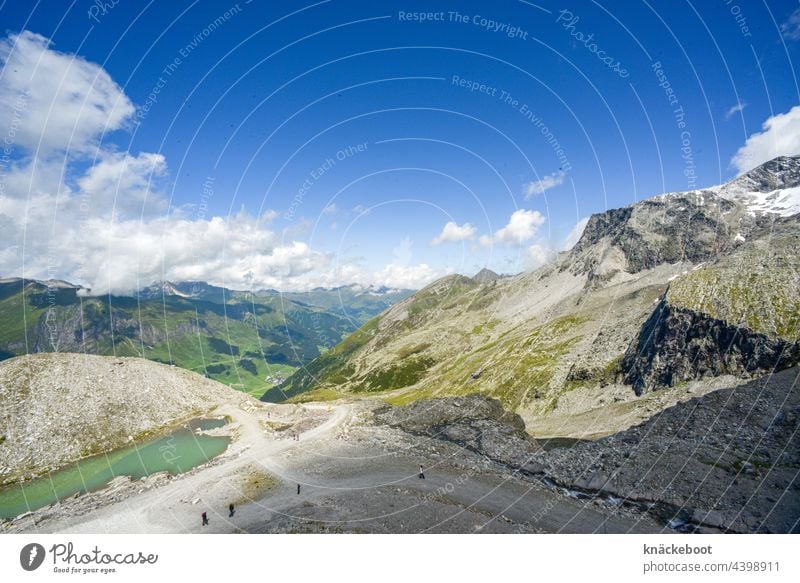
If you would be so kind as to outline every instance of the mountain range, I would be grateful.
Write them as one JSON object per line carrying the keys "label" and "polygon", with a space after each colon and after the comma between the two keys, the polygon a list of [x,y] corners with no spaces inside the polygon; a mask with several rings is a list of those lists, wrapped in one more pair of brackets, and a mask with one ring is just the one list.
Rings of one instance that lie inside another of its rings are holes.
{"label": "mountain range", "polygon": [[374,317],[332,349],[317,357],[263,397],[266,401],[305,401],[357,396],[379,397],[396,405],[420,399],[478,393],[500,400],[506,409],[519,413],[531,434],[597,436],[619,431],[694,392],[715,389],[715,379],[745,379],[795,365],[800,361],[800,164],[800,157],[778,157],[718,187],[665,194],[591,216],[577,244],[537,271],[502,278],[483,272],[472,278],[456,274],[440,279]]}
{"label": "mountain range", "polygon": [[116,296],[94,296],[80,286],[57,280],[41,281],[18,278],[0,278],[0,359],[38,352],[77,352],[100,355],[138,356],[192,370],[257,396],[286,377],[297,367],[309,362],[375,315],[412,292],[405,290],[353,286],[288,293],[266,290],[252,292],[231,290],[201,282],[157,282],[141,290],[136,297]]}
{"label": "mountain range", "polygon": [[[57,532],[111,524],[116,532],[186,529],[193,516],[236,503],[238,522],[214,520],[224,532],[328,532],[332,522],[338,532],[473,532],[491,516],[489,532],[796,532],[798,528],[798,363],[800,356],[800,215],[795,210],[800,158],[778,158],[720,187],[662,195],[591,216],[578,243],[535,272],[503,277],[485,268],[473,277],[452,274],[417,292],[349,286],[286,295],[270,290],[243,292],[199,282],[156,282],[133,297],[98,297],[66,281],[0,280],[0,343],[7,361],[0,363],[0,393],[5,394],[4,430],[0,437],[0,483],[8,505],[1,526],[7,532]],[[192,471],[173,476],[162,470],[135,480],[123,474],[91,493],[81,472],[78,494],[31,503],[27,493],[45,483],[60,483],[59,471],[92,454],[112,455],[198,418],[230,420],[228,425],[200,432],[232,440],[226,451]],[[285,406],[259,401],[189,371],[124,355],[177,364]],[[273,460],[282,472],[266,470],[263,459]],[[429,473],[427,480],[416,479],[418,463]]]}

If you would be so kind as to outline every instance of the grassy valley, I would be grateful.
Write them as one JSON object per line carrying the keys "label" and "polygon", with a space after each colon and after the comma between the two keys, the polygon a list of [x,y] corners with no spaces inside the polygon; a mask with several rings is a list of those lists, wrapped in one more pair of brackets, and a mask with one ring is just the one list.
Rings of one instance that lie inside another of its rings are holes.
{"label": "grassy valley", "polygon": [[[137,297],[83,295],[79,288],[62,282],[41,282],[7,278],[0,283],[0,317],[4,323],[0,335],[0,355],[4,358],[35,352],[82,352],[101,355],[137,356],[191,370],[258,397],[275,384],[280,383],[299,367],[319,356],[363,323],[364,319],[384,309],[387,303],[407,292],[362,297],[358,290],[329,291],[330,298],[324,306],[313,305],[326,297],[326,290],[316,290],[311,298],[297,292],[290,298],[271,291],[253,293],[237,292],[197,283],[164,285],[146,289]],[[350,299],[357,305],[352,311],[346,307]]]}

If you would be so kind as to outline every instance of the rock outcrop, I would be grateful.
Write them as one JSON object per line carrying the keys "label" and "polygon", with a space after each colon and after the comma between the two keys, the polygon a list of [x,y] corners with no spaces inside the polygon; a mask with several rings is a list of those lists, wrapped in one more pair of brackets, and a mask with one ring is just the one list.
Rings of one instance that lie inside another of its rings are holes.
{"label": "rock outcrop", "polygon": [[800,347],[799,343],[756,333],[746,327],[739,327],[691,310],[670,306],[666,300],[662,300],[642,328],[636,342],[627,351],[622,361],[623,381],[631,385],[638,394],[687,381],[726,374],[743,377],[780,370],[800,363]]}
{"label": "rock outcrop", "polygon": [[742,244],[736,251],[708,265],[700,266],[672,282],[624,356],[621,367],[624,381],[640,393],[694,379],[725,374],[745,377],[783,369],[800,363],[800,258],[797,254],[800,238],[797,218],[776,221],[766,234]]}

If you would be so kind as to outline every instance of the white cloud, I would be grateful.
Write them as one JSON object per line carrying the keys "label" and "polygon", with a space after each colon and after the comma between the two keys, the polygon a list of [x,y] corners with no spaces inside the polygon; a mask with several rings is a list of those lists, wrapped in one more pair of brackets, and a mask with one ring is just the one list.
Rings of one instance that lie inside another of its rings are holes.
{"label": "white cloud", "polygon": [[784,36],[785,37],[792,40],[800,40],[800,8],[796,8],[790,15],[786,22],[781,24],[781,30]]}
{"label": "white cloud", "polygon": [[304,285],[295,285],[296,289],[312,289],[316,287],[336,287],[344,283],[361,285],[365,287],[371,286],[382,286],[394,288],[413,289],[420,289],[435,280],[455,272],[454,268],[435,268],[425,263],[415,264],[407,264],[394,260],[377,270],[370,269],[362,264],[362,259],[349,260],[338,256],[330,268],[314,272],[300,278]]}
{"label": "white cloud", "polygon": [[94,293],[130,293],[158,279],[201,280],[242,288],[251,286],[291,288],[329,267],[333,258],[291,238],[292,232],[277,233],[267,227],[277,214],[269,210],[256,219],[243,211],[227,218],[189,218],[191,207],[171,209],[159,188],[168,168],[162,154],[117,152],[98,146],[105,131],[125,127],[134,112],[133,105],[103,69],[80,58],[53,51],[47,38],[25,32],[0,41],[4,70],[0,80],[0,130],[12,138],[13,150],[0,174],[0,273],[36,278],[60,277],[90,287]]}
{"label": "white cloud", "polygon": [[406,266],[410,264],[413,256],[413,241],[407,236],[401,240],[397,246],[392,249],[392,255],[394,259],[394,264],[402,266]]}
{"label": "white cloud", "polygon": [[387,265],[382,269],[373,274],[371,278],[371,283],[375,285],[397,288],[414,289],[419,289],[439,278],[452,272],[452,270],[437,270],[424,263],[415,265],[400,265],[393,263]]}
{"label": "white cloud", "polygon": [[74,252],[65,254],[69,260],[84,257],[91,259],[83,265],[84,280],[91,282],[93,293],[129,293],[155,280],[203,280],[241,289],[251,287],[274,287],[327,265],[330,258],[311,249],[303,242],[279,243],[274,233],[261,227],[257,220],[245,214],[240,214],[226,220],[220,217],[200,221],[163,217],[145,223],[138,221],[92,221],[86,225],[91,237],[75,242]]}
{"label": "white cloud", "polygon": [[369,212],[369,208],[364,205],[360,204],[358,204],[353,208],[353,212],[359,215],[368,214]]}
{"label": "white cloud", "polygon": [[[238,289],[273,288],[288,290],[355,283],[411,288],[421,287],[454,270],[412,262],[412,241],[407,237],[396,247],[390,264],[372,270],[354,261],[342,261],[299,240],[308,223],[297,222],[280,233],[270,224],[278,215],[270,209],[257,218],[243,211],[225,218],[212,215],[208,208],[189,205],[171,208],[162,188],[168,176],[167,162],[160,153],[120,152],[100,145],[105,132],[128,127],[134,112],[133,104],[102,68],[83,59],[53,50],[48,40],[29,31],[0,40],[0,55],[5,69],[0,77],[0,133],[13,136],[13,154],[5,159],[0,175],[0,274],[43,279],[54,277],[89,286],[94,294],[128,294],[157,280],[201,280]],[[361,205],[354,210],[360,214],[370,212]]]}
{"label": "white cloud", "polygon": [[82,195],[90,197],[94,213],[109,211],[113,208],[116,215],[132,213],[136,215],[143,216],[166,210],[166,204],[162,197],[152,195],[151,185],[166,173],[166,161],[162,154],[144,153],[134,156],[127,153],[108,153],[97,163],[90,167],[86,174],[77,180],[77,185]]}
{"label": "white cloud", "polygon": [[338,208],[336,204],[335,203],[331,203],[322,210],[322,214],[325,215],[332,215],[338,212]]}
{"label": "white cloud", "polygon": [[[495,232],[493,240],[496,242],[512,245],[521,245],[535,236],[540,226],[545,223],[545,218],[539,211],[521,209],[514,212],[511,216],[507,225]],[[482,243],[486,240],[482,238]]]}
{"label": "white cloud", "polygon": [[527,270],[534,270],[551,261],[556,255],[555,251],[549,246],[537,244],[534,244],[524,249],[522,256],[523,267]]}
{"label": "white cloud", "polygon": [[568,234],[563,243],[562,250],[566,251],[571,249],[580,239],[590,218],[588,217],[584,217],[578,221]]}
{"label": "white cloud", "polygon": [[455,221],[448,221],[438,236],[431,240],[430,245],[437,246],[446,243],[460,242],[474,239],[476,229],[471,223],[465,223],[459,226]]}
{"label": "white cloud", "polygon": [[261,218],[261,223],[269,223],[275,220],[279,215],[277,211],[272,209],[268,209],[262,213]]}
{"label": "white cloud", "polygon": [[725,120],[727,121],[731,119],[735,114],[742,112],[746,108],[748,104],[743,102],[740,102],[733,106],[728,109],[725,115]]}
{"label": "white cloud", "polygon": [[769,118],[763,123],[761,132],[752,134],[734,156],[731,162],[740,174],[780,155],[790,156],[800,154],[800,106],[795,106],[786,113],[775,115]]}
{"label": "white cloud", "polygon": [[18,114],[19,120],[14,139],[16,146],[45,155],[55,150],[79,153],[86,153],[104,133],[121,128],[134,112],[134,106],[120,88],[102,68],[79,57],[50,49],[50,41],[43,36],[27,31],[0,40],[0,58],[3,64],[3,73],[0,82],[0,121],[9,122]]}
{"label": "white cloud", "polygon": [[539,195],[550,189],[563,184],[566,175],[563,171],[559,171],[552,174],[544,176],[542,179],[527,183],[524,188],[525,192],[525,198],[529,199]]}
{"label": "white cloud", "polygon": [[[544,265],[553,261],[557,256],[559,252],[568,251],[575,245],[580,238],[589,220],[589,216],[579,220],[566,236],[563,242],[559,245],[554,245],[541,239],[534,243],[522,248],[520,259],[525,270],[534,270]],[[483,246],[491,246],[496,241],[492,238],[485,235],[478,239]],[[509,256],[508,260],[513,261]]]}

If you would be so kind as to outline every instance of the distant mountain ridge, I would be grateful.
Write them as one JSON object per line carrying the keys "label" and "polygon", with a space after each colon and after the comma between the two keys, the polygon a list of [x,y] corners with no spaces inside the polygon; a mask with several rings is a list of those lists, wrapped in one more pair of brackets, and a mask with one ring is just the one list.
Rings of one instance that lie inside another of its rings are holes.
{"label": "distant mountain ridge", "polygon": [[276,291],[242,292],[200,282],[157,282],[144,288],[135,296],[91,296],[81,286],[58,280],[41,281],[18,278],[2,278],[0,282],[0,360],[23,354],[42,352],[82,352],[101,355],[139,356],[189,369],[259,396],[271,386],[287,377],[295,368],[310,361],[370,318],[412,292],[406,290],[386,290],[382,293],[344,288],[282,294]]}

